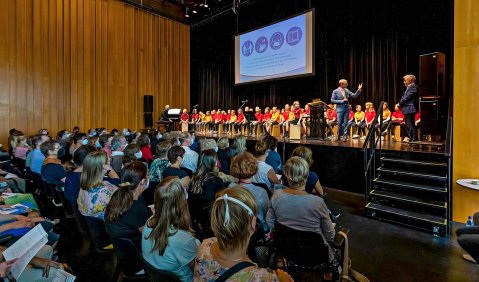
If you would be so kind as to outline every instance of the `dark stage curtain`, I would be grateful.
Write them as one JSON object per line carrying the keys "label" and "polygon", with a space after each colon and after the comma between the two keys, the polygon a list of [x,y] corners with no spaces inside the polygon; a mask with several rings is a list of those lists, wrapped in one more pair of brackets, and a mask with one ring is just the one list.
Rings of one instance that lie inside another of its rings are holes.
{"label": "dark stage curtain", "polygon": [[[249,100],[248,106],[276,106],[281,107],[298,99],[303,106],[313,98],[320,98],[325,101],[330,101],[331,92],[338,86],[338,79],[343,78],[348,80],[350,90],[355,91],[359,82],[364,82],[363,96],[353,101],[353,106],[371,100],[376,106],[382,99],[393,105],[398,101],[404,90],[401,77],[408,73],[413,73],[418,76],[419,55],[437,51],[446,53],[446,67],[448,75],[451,64],[451,0],[406,0],[400,1],[358,0],[313,1],[312,5],[315,9],[315,76],[273,81],[234,87],[234,52],[233,39],[237,29],[241,32],[250,30],[305,10],[309,8],[307,1],[264,0],[253,1],[251,5],[240,8],[238,18],[231,13],[191,27],[191,99],[193,104],[200,104],[200,109],[225,108],[237,108],[242,100]],[[450,89],[449,81],[446,89]]]}

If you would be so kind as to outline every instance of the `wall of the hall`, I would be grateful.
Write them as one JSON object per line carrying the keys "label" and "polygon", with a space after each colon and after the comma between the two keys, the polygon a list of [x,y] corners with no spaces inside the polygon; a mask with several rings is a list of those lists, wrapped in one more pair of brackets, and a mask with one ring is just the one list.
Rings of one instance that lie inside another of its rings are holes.
{"label": "wall of the hall", "polygon": [[92,127],[128,127],[132,129],[144,128],[143,115],[143,95],[148,94],[154,95],[154,120],[158,116],[166,102],[178,107],[189,107],[190,83],[190,33],[189,26],[139,10],[115,0],[9,0],[2,2],[0,12],[0,141],[5,144],[9,129],[14,127],[29,134],[35,133],[39,128],[49,128],[53,135],[60,129],[79,125],[82,131]]}
{"label": "wall of the hall", "polygon": [[454,15],[454,81],[453,85],[454,93],[453,166],[453,221],[466,222],[467,216],[479,211],[479,191],[463,188],[455,183],[456,179],[469,178],[479,178],[479,131],[475,123],[478,115],[479,85],[479,1],[475,0],[455,0]]}

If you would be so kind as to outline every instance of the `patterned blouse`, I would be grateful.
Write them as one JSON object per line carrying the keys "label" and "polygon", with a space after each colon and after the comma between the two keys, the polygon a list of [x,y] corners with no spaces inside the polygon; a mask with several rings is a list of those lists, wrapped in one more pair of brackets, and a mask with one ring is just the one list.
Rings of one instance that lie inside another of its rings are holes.
{"label": "patterned blouse", "polygon": [[106,207],[110,200],[112,195],[119,188],[112,184],[107,181],[103,181],[103,186],[94,187],[87,190],[80,189],[79,195],[77,200],[78,208],[82,215],[96,217],[104,220],[104,215]]}
{"label": "patterned blouse", "polygon": [[162,179],[162,174],[164,170],[164,169],[168,167],[169,163],[168,159],[164,159],[158,158],[151,163],[149,171],[149,177],[150,181],[155,182],[160,182]]}
{"label": "patterned blouse", "polygon": [[[225,268],[215,261],[211,253],[211,246],[218,241],[216,238],[210,238],[203,241],[200,247],[199,253],[196,259],[194,274],[194,282],[213,282],[225,272],[228,268]],[[266,269],[252,266],[243,269],[232,276],[228,279],[228,282],[238,282],[261,281],[267,282],[274,281],[274,282],[279,281],[276,274],[268,272]]]}

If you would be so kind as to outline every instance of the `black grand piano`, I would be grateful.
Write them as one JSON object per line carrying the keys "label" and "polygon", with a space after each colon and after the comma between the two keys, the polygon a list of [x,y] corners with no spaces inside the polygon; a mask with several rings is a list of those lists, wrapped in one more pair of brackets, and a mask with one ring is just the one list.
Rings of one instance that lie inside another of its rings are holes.
{"label": "black grand piano", "polygon": [[179,122],[181,114],[181,109],[169,109],[167,112],[163,112],[159,119],[156,123],[158,127],[158,131],[160,131],[161,127],[163,126],[165,130],[166,131],[179,130]]}

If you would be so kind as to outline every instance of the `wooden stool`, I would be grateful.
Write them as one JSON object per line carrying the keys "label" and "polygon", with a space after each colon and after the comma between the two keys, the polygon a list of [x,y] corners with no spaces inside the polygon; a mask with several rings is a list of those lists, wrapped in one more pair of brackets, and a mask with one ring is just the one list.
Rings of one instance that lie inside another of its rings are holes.
{"label": "wooden stool", "polygon": [[289,129],[289,138],[292,139],[301,139],[301,126],[294,124],[290,124]]}
{"label": "wooden stool", "polygon": [[188,123],[181,123],[181,132],[188,132]]}
{"label": "wooden stool", "polygon": [[273,126],[272,124],[271,135],[274,137],[280,137],[281,133],[281,129],[279,124],[274,124]]}
{"label": "wooden stool", "polygon": [[338,124],[334,125],[333,130],[333,134],[334,136],[338,136],[339,139],[338,132],[338,125],[336,125]]}
{"label": "wooden stool", "polygon": [[262,124],[257,124],[256,127],[256,135],[259,136],[261,135],[263,130],[262,128]]}
{"label": "wooden stool", "polygon": [[218,136],[222,134],[223,132],[223,123],[219,123],[218,126]]}

